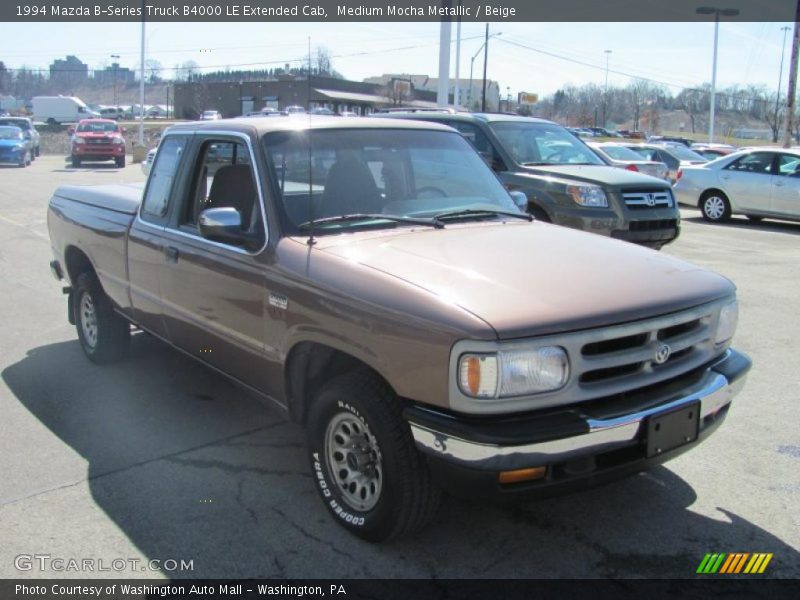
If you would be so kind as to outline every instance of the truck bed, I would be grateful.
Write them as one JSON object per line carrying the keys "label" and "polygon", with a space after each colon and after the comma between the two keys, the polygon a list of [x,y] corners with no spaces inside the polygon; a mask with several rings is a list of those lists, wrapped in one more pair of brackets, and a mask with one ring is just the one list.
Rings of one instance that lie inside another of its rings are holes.
{"label": "truck bed", "polygon": [[61,186],[56,190],[55,195],[57,197],[108,210],[132,215],[136,213],[141,200],[144,187],[144,183],[130,183],[128,184],[112,184],[88,186]]}

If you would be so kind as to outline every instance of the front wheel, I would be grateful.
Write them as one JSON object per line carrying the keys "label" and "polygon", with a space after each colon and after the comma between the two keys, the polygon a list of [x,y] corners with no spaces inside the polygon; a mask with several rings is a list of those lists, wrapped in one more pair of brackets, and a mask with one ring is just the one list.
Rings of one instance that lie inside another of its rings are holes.
{"label": "front wheel", "polygon": [[76,168],[81,166],[81,158],[72,155],[71,160],[72,167]]}
{"label": "front wheel", "polygon": [[711,222],[723,222],[728,220],[731,216],[731,207],[728,199],[723,193],[716,191],[706,192],[701,198],[700,203],[700,207],[704,220]]}
{"label": "front wheel", "polygon": [[121,156],[116,158],[115,159],[116,166],[119,168],[124,168],[125,166],[125,156]]}
{"label": "front wheel", "polygon": [[78,275],[73,292],[74,296],[73,308],[75,322],[80,343],[84,352],[89,359],[98,364],[110,363],[121,359],[126,353],[130,338],[130,324],[114,311],[111,301],[105,293],[96,277],[92,273],[85,272]]}
{"label": "front wheel", "polygon": [[21,157],[19,162],[18,165],[20,168],[24,168],[30,164],[30,160],[29,155],[26,151]]}
{"label": "front wheel", "polygon": [[402,415],[402,404],[384,382],[370,371],[358,370],[341,376],[324,385],[317,395],[310,410],[308,425],[308,445],[313,478],[319,493],[328,510],[337,522],[351,533],[365,540],[377,542],[401,536],[422,528],[435,515],[441,492],[432,482],[426,463],[416,449],[408,426]]}

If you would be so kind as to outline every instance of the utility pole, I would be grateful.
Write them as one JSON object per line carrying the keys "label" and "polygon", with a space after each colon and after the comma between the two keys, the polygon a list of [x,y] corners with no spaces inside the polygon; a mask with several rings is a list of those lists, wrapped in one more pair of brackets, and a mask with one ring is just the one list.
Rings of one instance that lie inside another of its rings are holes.
{"label": "utility pole", "polygon": [[[439,65],[439,72],[437,92],[437,106],[446,108],[449,104],[449,67],[451,36],[451,23],[449,17],[444,17],[440,25],[440,42]],[[442,0],[442,7],[446,8],[450,8],[450,0]]]}
{"label": "utility pole", "polygon": [[144,79],[145,71],[145,17],[144,19],[145,11],[144,0],[142,0],[142,13],[141,36],[140,61],[140,100],[139,115],[138,138],[138,144],[142,149],[144,146],[144,113],[145,91],[145,83]]}
{"label": "utility pole", "polygon": [[608,92],[609,61],[612,50],[608,49],[604,51],[606,55],[605,85],[604,95],[603,110],[603,122],[602,127],[605,128],[607,123],[607,114]]}
{"label": "utility pole", "polygon": [[486,95],[487,75],[488,53],[489,29],[489,24],[487,21],[485,29],[484,54],[483,76],[482,95],[482,112],[486,112]]}
{"label": "utility pole", "polygon": [[[457,110],[460,105],[460,56],[461,34],[461,21],[460,10],[457,22],[456,46],[455,82],[454,85],[453,104]],[[459,10],[462,5],[462,0],[458,0],[458,4]]]}
{"label": "utility pole", "polygon": [[796,11],[793,38],[792,51],[790,63],[789,84],[787,103],[786,125],[784,134],[783,147],[788,148],[791,144],[797,79],[798,59],[798,52],[800,48],[800,0],[798,0],[796,7]]}
{"label": "utility pole", "polygon": [[[779,73],[778,85],[776,94],[775,117],[775,130],[777,133],[777,123],[779,110],[781,86],[782,82],[782,74],[784,61],[786,38],[787,33],[791,28],[787,26],[780,28],[783,33],[783,39],[782,50]],[[777,138],[773,141],[777,142]]]}

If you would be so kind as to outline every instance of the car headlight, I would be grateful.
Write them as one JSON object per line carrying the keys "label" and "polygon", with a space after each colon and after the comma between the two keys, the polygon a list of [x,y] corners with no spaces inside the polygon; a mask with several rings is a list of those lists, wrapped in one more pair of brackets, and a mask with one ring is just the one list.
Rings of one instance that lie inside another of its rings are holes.
{"label": "car headlight", "polygon": [[608,200],[606,195],[601,187],[594,185],[567,185],[567,192],[577,204],[586,207],[608,207]]}
{"label": "car headlight", "polygon": [[553,391],[564,386],[569,378],[569,361],[565,350],[555,345],[536,349],[504,350],[490,354],[464,354],[459,358],[458,381],[461,392],[470,397],[479,398],[509,397]]}
{"label": "car headlight", "polygon": [[714,342],[718,345],[730,340],[734,336],[738,321],[738,301],[734,300],[722,307],[720,313]]}
{"label": "car headlight", "polygon": [[113,138],[112,139],[112,143],[117,145],[126,143],[122,137],[115,137]]}
{"label": "car headlight", "polygon": [[73,139],[73,143],[78,144],[83,144],[85,143],[85,139],[84,138],[76,137],[74,138]]}

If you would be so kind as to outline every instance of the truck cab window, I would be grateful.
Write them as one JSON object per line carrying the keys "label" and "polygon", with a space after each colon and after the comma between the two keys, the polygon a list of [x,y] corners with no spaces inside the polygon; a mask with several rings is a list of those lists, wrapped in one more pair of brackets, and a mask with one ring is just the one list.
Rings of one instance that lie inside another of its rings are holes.
{"label": "truck cab window", "polygon": [[146,220],[158,220],[166,216],[168,207],[169,199],[177,169],[186,141],[185,136],[171,136],[164,140],[156,156],[149,179],[147,188],[142,207],[142,218]]}
{"label": "truck cab window", "polygon": [[243,230],[255,236],[263,244],[264,230],[256,181],[249,152],[245,144],[239,141],[219,140],[209,140],[203,143],[199,151],[188,199],[181,214],[180,227],[195,232],[200,214],[206,209],[226,207],[235,208],[241,215]]}

